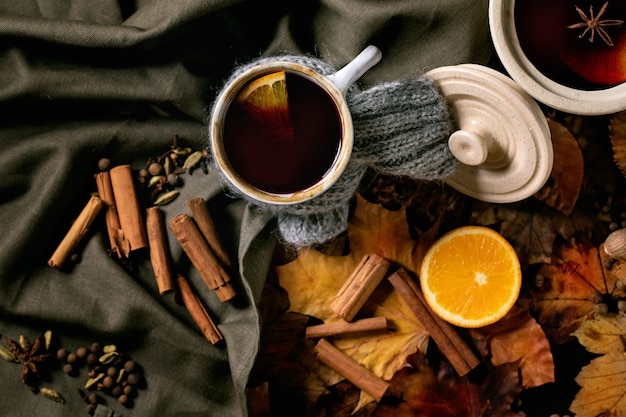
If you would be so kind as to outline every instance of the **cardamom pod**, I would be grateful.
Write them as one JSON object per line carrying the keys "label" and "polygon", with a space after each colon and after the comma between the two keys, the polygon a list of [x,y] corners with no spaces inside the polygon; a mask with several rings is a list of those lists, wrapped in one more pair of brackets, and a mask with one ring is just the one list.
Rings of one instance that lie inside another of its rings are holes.
{"label": "cardamom pod", "polygon": [[105,374],[106,373],[99,373],[98,375],[92,378],[89,378],[85,384],[84,388],[87,389],[88,389],[99,381],[104,378]]}
{"label": "cardamom pod", "polygon": [[180,193],[180,192],[176,190],[171,190],[173,191],[170,191],[160,195],[154,202],[154,204],[158,206],[167,204],[174,200]]}
{"label": "cardamom pod", "polygon": [[6,347],[4,345],[0,345],[0,357],[1,357],[5,360],[11,362],[20,363],[19,359],[16,354],[11,351]]}
{"label": "cardamom pod", "polygon": [[99,362],[103,364],[108,364],[114,361],[119,354],[118,352],[114,351],[112,352],[106,353],[102,355],[99,359]]}
{"label": "cardamom pod", "polygon": [[112,344],[110,345],[104,345],[102,349],[103,353],[107,353],[116,352],[117,350],[117,349],[116,345]]}
{"label": "cardamom pod", "polygon": [[186,169],[192,168],[195,166],[202,160],[203,154],[201,151],[195,151],[195,152],[188,156],[183,165],[183,168]]}
{"label": "cardamom pod", "polygon": [[52,337],[53,335],[51,330],[47,330],[44,334],[45,348],[47,350],[49,350],[52,342]]}
{"label": "cardamom pod", "polygon": [[151,177],[150,181],[149,179],[148,187],[151,188],[155,186],[160,182],[161,182],[163,177],[158,175]]}
{"label": "cardamom pod", "polygon": [[175,154],[176,154],[180,156],[185,156],[190,154],[192,150],[190,147],[180,148],[182,147],[177,147],[172,150]]}
{"label": "cardamom pod", "polygon": [[165,157],[164,164],[163,162],[165,174],[166,178],[172,171],[173,165],[171,160],[169,157]]}
{"label": "cardamom pod", "polygon": [[31,350],[30,349],[31,344],[28,337],[24,335],[20,335],[19,338],[19,344],[21,348],[25,351]]}
{"label": "cardamom pod", "polygon": [[125,370],[124,368],[123,368],[119,370],[118,376],[116,380],[116,383],[121,383],[121,380],[122,382],[124,376]]}
{"label": "cardamom pod", "polygon": [[43,387],[40,390],[41,394],[50,399],[60,403],[65,403],[65,400],[61,394],[54,390],[49,388]]}

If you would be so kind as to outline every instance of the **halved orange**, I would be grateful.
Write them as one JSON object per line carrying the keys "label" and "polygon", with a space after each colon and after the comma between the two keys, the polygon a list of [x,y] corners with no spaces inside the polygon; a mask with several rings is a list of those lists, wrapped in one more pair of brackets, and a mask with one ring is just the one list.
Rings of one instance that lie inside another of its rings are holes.
{"label": "halved orange", "polygon": [[519,259],[515,250],[501,234],[489,228],[481,226],[465,226],[453,230],[438,239],[427,251],[420,269],[420,284],[427,303],[433,312],[453,325],[470,328],[481,327],[495,322],[504,317],[516,302],[521,288],[522,276]]}
{"label": "halved orange", "polygon": [[265,133],[270,132],[275,135],[277,140],[292,139],[293,135],[289,106],[289,100],[287,88],[287,79],[285,71],[278,71],[260,77],[254,80],[240,91],[237,96],[237,103],[258,122],[263,126]]}

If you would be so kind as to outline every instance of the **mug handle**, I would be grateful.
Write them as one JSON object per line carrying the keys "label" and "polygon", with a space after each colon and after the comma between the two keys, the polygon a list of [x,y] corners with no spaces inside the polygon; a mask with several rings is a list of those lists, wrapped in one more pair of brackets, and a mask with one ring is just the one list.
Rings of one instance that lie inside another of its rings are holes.
{"label": "mug handle", "polygon": [[329,81],[340,91],[344,97],[350,85],[360,78],[364,73],[379,62],[382,57],[381,51],[376,47],[372,45],[369,45],[358,55],[350,62],[338,71],[328,76]]}

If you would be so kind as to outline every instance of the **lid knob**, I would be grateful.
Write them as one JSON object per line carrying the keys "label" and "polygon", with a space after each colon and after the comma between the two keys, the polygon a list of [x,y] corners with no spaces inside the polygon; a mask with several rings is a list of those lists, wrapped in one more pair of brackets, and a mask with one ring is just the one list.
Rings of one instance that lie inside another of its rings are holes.
{"label": "lid knob", "polygon": [[465,165],[476,166],[483,164],[487,160],[488,152],[488,146],[485,139],[477,133],[466,130],[458,130],[449,137],[448,145],[454,157]]}

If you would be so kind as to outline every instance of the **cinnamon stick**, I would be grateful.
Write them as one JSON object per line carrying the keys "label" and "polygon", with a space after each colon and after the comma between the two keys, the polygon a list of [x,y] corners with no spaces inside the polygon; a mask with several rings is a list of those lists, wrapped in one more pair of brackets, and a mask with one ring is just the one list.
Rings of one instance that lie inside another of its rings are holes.
{"label": "cinnamon stick", "polygon": [[377,376],[331,344],[326,339],[320,339],[315,348],[314,352],[318,360],[341,375],[350,382],[370,395],[378,402],[385,396],[400,397],[400,392],[387,382]]}
{"label": "cinnamon stick", "polygon": [[432,312],[428,307],[421,291],[415,282],[403,268],[402,268],[392,274],[388,279],[411,309],[433,339],[441,352],[449,361],[461,377],[479,365],[480,361],[465,342],[451,325]]}
{"label": "cinnamon stick", "polygon": [[306,338],[316,338],[340,335],[361,332],[377,331],[388,330],[388,322],[386,317],[378,316],[380,317],[372,317],[359,320],[352,322],[342,321],[310,326],[306,328]]}
{"label": "cinnamon stick", "polygon": [[87,203],[78,216],[52,255],[48,262],[49,265],[57,269],[61,267],[86,233],[102,207],[102,200],[96,196],[91,196]]}
{"label": "cinnamon stick", "polygon": [[115,167],[110,170],[110,177],[119,219],[124,237],[129,243],[131,252],[141,249],[146,248],[148,244],[139,201],[136,192],[133,179],[131,167],[128,165],[121,165]]}
{"label": "cinnamon stick", "polygon": [[110,172],[105,171],[95,174],[95,180],[99,196],[103,203],[105,211],[105,222],[111,250],[117,254],[118,258],[128,257],[130,249],[128,243],[124,238],[117,210],[111,182]]}
{"label": "cinnamon stick", "polygon": [[150,260],[152,265],[156,281],[160,294],[166,294],[174,291],[174,284],[169,253],[167,248],[166,235],[163,224],[163,219],[160,208],[155,206],[146,209],[146,226],[149,245]]}
{"label": "cinnamon stick", "polygon": [[382,280],[386,274],[390,264],[387,260],[376,254],[372,253],[364,256],[360,262],[339,291],[335,299],[331,305],[332,310],[339,316],[348,321],[352,320]]}
{"label": "cinnamon stick", "polygon": [[198,227],[202,234],[220,262],[227,267],[231,267],[231,262],[228,254],[223,247],[221,240],[217,232],[213,219],[203,198],[195,198],[187,201],[187,204]]}
{"label": "cinnamon stick", "polygon": [[222,302],[232,299],[235,295],[235,291],[230,282],[230,278],[228,274],[220,264],[216,257],[208,245],[192,218],[185,213],[181,213],[172,219],[169,224],[169,227],[172,232],[208,287],[213,290]]}
{"label": "cinnamon stick", "polygon": [[177,275],[177,283],[182,300],[192,317],[200,329],[203,335],[208,341],[214,345],[224,340],[221,333],[198,298],[189,285],[183,275]]}

